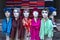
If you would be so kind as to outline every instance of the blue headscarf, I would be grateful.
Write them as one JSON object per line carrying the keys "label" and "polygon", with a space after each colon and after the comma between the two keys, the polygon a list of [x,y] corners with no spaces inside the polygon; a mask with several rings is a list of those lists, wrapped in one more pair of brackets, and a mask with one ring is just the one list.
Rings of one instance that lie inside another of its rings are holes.
{"label": "blue headscarf", "polygon": [[49,11],[51,12],[56,11],[56,8],[52,7],[48,7]]}
{"label": "blue headscarf", "polygon": [[8,11],[8,12],[12,13],[12,9],[10,8],[4,8],[4,12]]}

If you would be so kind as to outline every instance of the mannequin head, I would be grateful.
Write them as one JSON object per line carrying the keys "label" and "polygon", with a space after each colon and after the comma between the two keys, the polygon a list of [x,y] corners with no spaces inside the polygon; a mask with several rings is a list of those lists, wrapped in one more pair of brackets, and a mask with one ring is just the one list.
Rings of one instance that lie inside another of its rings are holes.
{"label": "mannequin head", "polygon": [[34,18],[37,18],[39,13],[37,11],[33,11],[33,14]]}
{"label": "mannequin head", "polygon": [[52,16],[56,16],[57,12],[56,13],[56,8],[52,7],[49,7],[49,11],[50,11]]}
{"label": "mannequin head", "polygon": [[23,13],[25,18],[28,18],[29,17],[29,13],[28,12],[24,12],[26,13]]}
{"label": "mannequin head", "polygon": [[11,8],[4,8],[4,10],[6,18],[10,18],[10,16],[12,12]]}
{"label": "mannequin head", "polygon": [[7,11],[5,13],[6,18],[10,18],[10,13],[11,12]]}
{"label": "mannequin head", "polygon": [[20,9],[19,8],[15,8],[13,11],[13,14],[15,18],[18,18],[20,14]]}
{"label": "mannequin head", "polygon": [[29,12],[26,10],[25,9],[23,14],[25,18],[28,18],[29,16]]}
{"label": "mannequin head", "polygon": [[55,11],[53,11],[52,14],[54,16],[56,16],[57,12]]}
{"label": "mannequin head", "polygon": [[50,12],[46,9],[44,9],[43,8],[42,13],[43,18],[47,18],[48,16],[48,12]]}

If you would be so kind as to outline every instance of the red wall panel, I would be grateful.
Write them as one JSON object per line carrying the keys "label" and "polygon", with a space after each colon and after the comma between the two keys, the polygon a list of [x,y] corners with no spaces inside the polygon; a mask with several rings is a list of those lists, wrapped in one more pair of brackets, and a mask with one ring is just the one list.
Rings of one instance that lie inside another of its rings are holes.
{"label": "red wall panel", "polygon": [[23,0],[14,0],[14,2],[21,2]]}
{"label": "red wall panel", "polygon": [[40,1],[36,4],[39,6],[45,6],[45,2],[44,1]]}

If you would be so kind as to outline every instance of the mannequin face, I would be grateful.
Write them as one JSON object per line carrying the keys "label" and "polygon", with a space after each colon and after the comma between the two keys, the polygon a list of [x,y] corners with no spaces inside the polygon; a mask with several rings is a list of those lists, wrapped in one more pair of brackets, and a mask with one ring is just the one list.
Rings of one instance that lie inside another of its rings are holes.
{"label": "mannequin face", "polygon": [[5,14],[6,18],[9,18],[10,16],[10,12],[6,11]]}
{"label": "mannequin face", "polygon": [[18,14],[17,9],[16,11],[15,9],[13,14],[15,18],[18,18],[19,16],[19,12]]}
{"label": "mannequin face", "polygon": [[36,19],[38,17],[38,13],[39,12],[35,11],[34,10],[33,15]]}
{"label": "mannequin face", "polygon": [[29,17],[29,13],[27,12],[25,12],[23,13],[24,17],[28,18]]}
{"label": "mannequin face", "polygon": [[58,12],[54,11],[53,10],[53,14],[51,15],[56,16],[56,13]]}
{"label": "mannequin face", "polygon": [[48,11],[43,10],[42,13],[43,18],[47,18],[48,16]]}

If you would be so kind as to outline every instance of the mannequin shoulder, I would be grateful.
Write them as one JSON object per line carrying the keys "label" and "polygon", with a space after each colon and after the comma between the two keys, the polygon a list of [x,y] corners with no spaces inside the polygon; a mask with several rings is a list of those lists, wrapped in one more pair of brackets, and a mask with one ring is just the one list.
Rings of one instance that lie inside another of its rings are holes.
{"label": "mannequin shoulder", "polygon": [[2,21],[2,22],[6,21],[5,17]]}
{"label": "mannequin shoulder", "polygon": [[49,23],[52,23],[52,20],[49,19]]}

